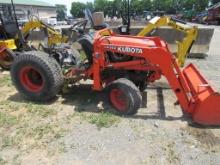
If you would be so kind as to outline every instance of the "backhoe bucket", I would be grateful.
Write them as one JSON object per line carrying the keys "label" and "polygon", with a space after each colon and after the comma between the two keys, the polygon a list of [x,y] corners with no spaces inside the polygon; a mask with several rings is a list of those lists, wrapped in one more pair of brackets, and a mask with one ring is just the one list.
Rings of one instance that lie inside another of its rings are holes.
{"label": "backhoe bucket", "polygon": [[192,96],[190,100],[189,110],[192,115],[192,119],[197,123],[204,125],[220,125],[220,94],[213,89],[208,82],[201,74],[196,67],[193,64],[189,64],[183,71],[183,75],[189,88],[191,92],[191,96]]}

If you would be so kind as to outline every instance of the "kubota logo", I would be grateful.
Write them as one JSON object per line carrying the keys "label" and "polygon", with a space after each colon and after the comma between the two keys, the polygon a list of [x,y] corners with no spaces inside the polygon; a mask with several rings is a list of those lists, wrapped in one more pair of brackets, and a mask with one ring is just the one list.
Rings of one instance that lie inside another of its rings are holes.
{"label": "kubota logo", "polygon": [[119,45],[119,47],[111,45],[109,45],[104,48],[109,49],[115,50],[121,53],[129,53],[138,54],[142,54],[143,52],[144,51],[140,48],[128,47],[120,47]]}
{"label": "kubota logo", "polygon": [[143,50],[139,48],[127,47],[118,47],[117,50],[122,53],[129,53],[142,54],[143,52]]}

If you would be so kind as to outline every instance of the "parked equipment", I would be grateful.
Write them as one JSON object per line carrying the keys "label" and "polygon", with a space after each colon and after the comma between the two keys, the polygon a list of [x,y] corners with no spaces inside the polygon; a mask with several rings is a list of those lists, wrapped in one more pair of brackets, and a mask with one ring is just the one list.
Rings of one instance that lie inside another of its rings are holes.
{"label": "parked equipment", "polygon": [[[0,45],[8,48],[0,53],[0,66],[5,69],[10,69],[10,67],[14,57],[28,51],[33,51],[39,49],[42,51],[46,52],[57,59],[62,65],[68,65],[76,62],[76,58],[79,58],[79,53],[71,47],[68,43],[68,37],[63,35],[34,16],[31,17],[27,23],[25,23],[23,27],[19,27],[14,7],[13,0],[11,5],[0,5],[0,18],[1,22],[0,27]],[[32,45],[27,42],[29,36],[34,29],[39,29],[43,30],[45,35],[44,44],[40,44],[38,49]],[[9,50],[14,50],[12,51]]]}
{"label": "parked equipment", "polygon": [[213,6],[212,5],[209,9],[208,7],[208,15],[206,21],[207,24],[215,24],[220,25],[220,2],[218,2],[218,3]]}
{"label": "parked equipment", "polygon": [[[57,61],[45,53],[35,52],[29,52],[17,57],[16,58],[11,70],[11,75],[13,83],[19,92],[30,100],[45,101],[52,99],[63,86],[63,82],[68,80],[68,82],[73,84],[83,79],[89,79],[93,80],[92,86],[93,90],[101,91],[107,89],[110,102],[119,114],[130,115],[135,114],[141,105],[142,99],[140,88],[145,84],[159,80],[162,75],[166,77],[173,91],[177,97],[178,101],[184,112],[190,114],[195,122],[205,125],[220,125],[220,111],[219,107],[220,98],[220,94],[215,91],[199,72],[193,64],[189,65],[182,70],[179,67],[175,56],[169,50],[166,43],[158,37],[141,37],[123,36],[117,35],[109,29],[106,29],[96,32],[93,42],[88,38],[86,34],[82,36],[80,42],[86,54],[88,60],[79,66],[74,65],[67,70],[64,71],[62,67],[58,65]],[[117,53],[123,56],[128,56],[127,61],[112,61],[110,54]]]}

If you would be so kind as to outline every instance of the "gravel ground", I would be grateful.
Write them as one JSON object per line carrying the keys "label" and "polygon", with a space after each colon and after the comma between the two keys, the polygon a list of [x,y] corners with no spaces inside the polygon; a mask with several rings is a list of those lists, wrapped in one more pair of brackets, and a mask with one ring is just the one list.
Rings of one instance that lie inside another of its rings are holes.
{"label": "gravel ground", "polygon": [[[159,164],[164,165],[168,164],[201,165],[201,164],[220,165],[220,128],[206,128],[193,125],[190,119],[183,116],[180,107],[173,104],[176,100],[176,98],[164,79],[150,86],[143,95],[144,99],[142,107],[136,115],[129,117],[118,117],[111,114],[102,112],[102,109],[111,109],[107,103],[103,99],[103,93],[92,92],[89,85],[73,87],[71,94],[67,94],[46,105],[40,105],[27,102],[15,91],[14,87],[10,84],[10,80],[7,72],[1,72],[0,77],[1,79],[0,88],[2,95],[0,95],[0,108],[1,112],[0,121],[0,164],[73,164]],[[217,88],[220,92],[220,78],[219,73],[220,58],[219,54],[220,50],[220,28],[215,26],[215,32],[210,49],[209,55],[205,60],[189,59],[188,62],[194,62],[207,77]]]}

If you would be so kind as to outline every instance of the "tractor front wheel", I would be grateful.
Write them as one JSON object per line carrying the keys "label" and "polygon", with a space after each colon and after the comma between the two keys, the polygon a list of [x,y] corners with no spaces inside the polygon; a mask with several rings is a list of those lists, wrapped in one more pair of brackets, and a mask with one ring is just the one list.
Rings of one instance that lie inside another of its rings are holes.
{"label": "tractor front wheel", "polygon": [[142,97],[139,90],[135,85],[134,83],[129,80],[124,78],[121,78],[117,80],[112,82],[107,88],[110,102],[115,109],[117,114],[124,115],[131,115],[136,114],[138,110],[141,106],[142,101]]}
{"label": "tractor front wheel", "polygon": [[59,65],[55,59],[51,57],[47,54],[43,52],[37,51],[32,51],[25,53],[16,57],[13,64],[11,69],[11,73],[12,81],[18,91],[26,98],[33,101],[48,101],[55,97],[57,95],[63,84],[63,78],[62,71]]}

